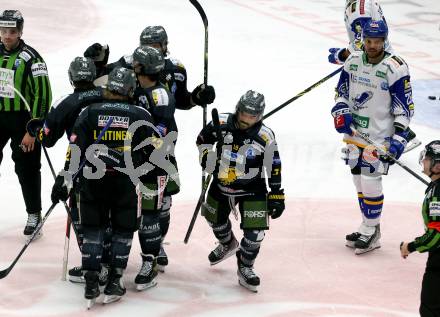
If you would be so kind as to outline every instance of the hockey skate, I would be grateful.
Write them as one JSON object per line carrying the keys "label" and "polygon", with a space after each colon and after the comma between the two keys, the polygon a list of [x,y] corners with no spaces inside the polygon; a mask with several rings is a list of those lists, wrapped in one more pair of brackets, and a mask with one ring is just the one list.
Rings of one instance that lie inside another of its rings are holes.
{"label": "hockey skate", "polygon": [[345,245],[350,248],[355,248],[355,243],[359,238],[362,235],[358,232],[354,232],[346,236],[346,241]]}
{"label": "hockey skate", "polygon": [[[40,222],[41,222],[41,212],[37,213],[31,214],[28,214],[28,217],[26,225],[23,232],[23,233],[28,241],[29,240]],[[41,237],[43,233],[42,229],[41,228],[38,233],[35,237],[34,240],[35,240]]]}
{"label": "hockey skate", "polygon": [[87,301],[87,309],[89,309],[93,306],[100,294],[99,286],[98,281],[98,272],[92,271],[87,271],[84,276],[86,285],[85,286],[85,293],[84,295]]}
{"label": "hockey skate", "polygon": [[82,271],[82,266],[77,266],[75,267],[74,267],[68,271],[68,279],[70,282],[77,283],[85,283],[85,280],[84,275]]}
{"label": "hockey skate", "polygon": [[141,254],[143,262],[140,270],[138,274],[135,279],[136,289],[139,291],[145,290],[154,286],[157,285],[157,281],[154,279],[156,278],[158,274],[156,270],[154,268],[154,256],[152,255],[147,255]]}
{"label": "hockey skate", "polygon": [[257,288],[260,284],[260,279],[255,273],[253,269],[253,267],[249,267],[244,265],[238,260],[238,268],[237,272],[238,280],[239,284],[249,290],[256,293],[257,292]]}
{"label": "hockey skate", "polygon": [[234,235],[232,233],[232,240],[227,244],[226,245],[219,243],[217,247],[212,251],[210,253],[208,257],[209,260],[211,265],[215,265],[233,255],[234,255],[237,250],[239,246],[239,244]]}
{"label": "hockey skate", "polygon": [[163,247],[163,245],[162,244],[159,253],[159,254],[156,258],[156,266],[157,270],[163,273],[164,271],[165,273],[165,266],[169,265],[168,264],[168,258],[166,253]]}
{"label": "hockey skate", "polygon": [[381,226],[377,225],[373,234],[371,235],[364,235],[362,234],[354,244],[355,250],[355,254],[357,255],[369,252],[381,247],[380,242],[379,240],[381,236],[380,231],[380,227]]}
{"label": "hockey skate", "polygon": [[122,296],[126,293],[126,289],[124,286],[122,278],[122,271],[124,271],[120,268],[115,268],[117,269],[112,269],[109,276],[107,285],[104,290],[104,294],[105,294],[104,298],[103,303],[106,304],[120,300]]}

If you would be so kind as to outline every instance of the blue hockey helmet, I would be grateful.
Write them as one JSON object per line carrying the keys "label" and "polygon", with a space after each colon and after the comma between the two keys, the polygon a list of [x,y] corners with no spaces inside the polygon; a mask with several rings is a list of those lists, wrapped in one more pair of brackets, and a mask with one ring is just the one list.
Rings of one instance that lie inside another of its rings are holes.
{"label": "blue hockey helmet", "polygon": [[386,22],[382,20],[372,20],[364,24],[362,31],[362,36],[364,39],[367,38],[382,38],[386,40],[388,36],[388,28]]}

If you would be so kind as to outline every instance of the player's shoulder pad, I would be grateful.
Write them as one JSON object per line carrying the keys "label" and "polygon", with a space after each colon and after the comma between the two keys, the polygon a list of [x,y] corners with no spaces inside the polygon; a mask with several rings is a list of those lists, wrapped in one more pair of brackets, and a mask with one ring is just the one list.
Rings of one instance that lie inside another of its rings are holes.
{"label": "player's shoulder pad", "polygon": [[159,87],[152,90],[151,93],[153,100],[156,106],[168,106],[170,102],[170,94],[168,90],[162,87]]}
{"label": "player's shoulder pad", "polygon": [[388,69],[390,73],[391,77],[395,77],[395,80],[399,79],[405,76],[409,76],[409,70],[408,66],[402,57],[392,54],[386,58],[382,61],[382,65],[383,63]]}
{"label": "player's shoulder pad", "polygon": [[348,72],[349,71],[357,71],[357,70],[362,62],[362,51],[353,51],[348,57],[344,64],[344,70]]}
{"label": "player's shoulder pad", "polygon": [[275,141],[275,136],[273,132],[270,128],[263,124],[262,124],[259,131],[258,132],[258,136],[262,138],[266,143],[267,144],[269,144]]}
{"label": "player's shoulder pad", "polygon": [[171,56],[169,59],[172,63],[174,65],[180,68],[186,69],[185,68],[185,67],[181,61],[175,58],[171,58]]}
{"label": "player's shoulder pad", "polygon": [[121,58],[124,60],[127,65],[132,65],[133,61],[133,55],[129,54],[131,55],[125,55]]}
{"label": "player's shoulder pad", "polygon": [[60,106],[58,105],[62,105],[66,99],[72,96],[74,94],[68,94],[66,95],[65,95],[61,97],[55,101],[53,103],[51,107],[50,106],[50,111],[57,109]]}
{"label": "player's shoulder pad", "polygon": [[33,59],[40,57],[36,50],[26,44],[25,44],[22,49],[23,50],[19,53],[18,57],[21,58],[27,62]]}

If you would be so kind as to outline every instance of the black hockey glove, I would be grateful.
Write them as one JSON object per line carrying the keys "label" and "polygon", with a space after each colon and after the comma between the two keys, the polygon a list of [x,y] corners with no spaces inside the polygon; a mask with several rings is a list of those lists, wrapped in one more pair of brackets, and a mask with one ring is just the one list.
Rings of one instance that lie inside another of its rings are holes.
{"label": "black hockey glove", "polygon": [[214,151],[208,149],[204,149],[200,156],[200,164],[203,170],[204,171],[208,173],[213,173],[215,169],[217,161],[216,159],[216,155]]}
{"label": "black hockey glove", "polygon": [[213,103],[215,99],[215,91],[214,87],[209,85],[205,87],[205,86],[206,85],[203,84],[199,85],[192,91],[191,96],[194,103],[201,106]]}
{"label": "black hockey glove", "polygon": [[282,214],[285,208],[285,198],[284,191],[283,189],[279,189],[277,190],[273,190],[267,194],[267,206],[269,214],[273,220],[274,219],[279,218]]}
{"label": "black hockey glove", "polygon": [[109,46],[107,45],[102,45],[98,43],[94,43],[94,44],[88,47],[85,51],[83,55],[92,59],[97,67],[102,67],[107,64],[109,56]]}
{"label": "black hockey glove", "polygon": [[63,175],[58,175],[55,180],[55,184],[54,184],[52,189],[51,196],[52,203],[57,204],[60,200],[65,201],[66,201],[69,195],[69,190],[65,183],[65,179]]}
{"label": "black hockey glove", "polygon": [[44,120],[36,118],[32,118],[34,119],[29,120],[27,124],[26,125],[26,130],[29,134],[30,136],[35,137],[39,135],[39,132],[42,128],[44,124]]}

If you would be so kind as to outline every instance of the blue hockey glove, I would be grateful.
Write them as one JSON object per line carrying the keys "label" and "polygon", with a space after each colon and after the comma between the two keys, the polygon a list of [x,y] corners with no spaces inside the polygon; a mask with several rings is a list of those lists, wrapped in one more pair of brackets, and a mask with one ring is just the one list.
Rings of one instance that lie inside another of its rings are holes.
{"label": "blue hockey glove", "polygon": [[328,61],[331,63],[340,65],[344,64],[345,60],[342,56],[342,53],[347,49],[343,48],[330,48],[329,50]]}
{"label": "blue hockey glove", "polygon": [[339,102],[332,108],[331,113],[334,118],[334,125],[337,132],[352,135],[351,125],[353,121],[353,119],[348,105],[344,103],[340,102]]}

